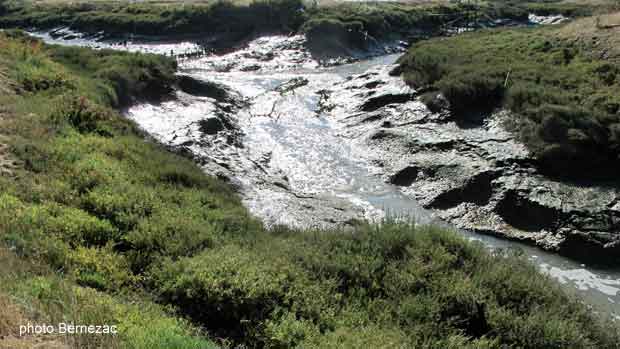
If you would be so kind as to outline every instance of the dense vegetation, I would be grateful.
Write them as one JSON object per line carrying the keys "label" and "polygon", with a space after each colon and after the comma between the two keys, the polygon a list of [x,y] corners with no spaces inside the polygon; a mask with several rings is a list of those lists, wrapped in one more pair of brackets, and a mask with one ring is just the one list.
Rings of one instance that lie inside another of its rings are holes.
{"label": "dense vegetation", "polygon": [[300,25],[302,4],[300,0],[275,0],[271,1],[257,0],[248,5],[235,3],[228,1],[215,1],[205,4],[162,6],[124,2],[72,3],[31,4],[24,2],[16,2],[9,4],[10,14],[1,21],[6,25],[31,26],[41,28],[48,28],[60,26],[67,26],[83,32],[95,33],[103,30],[112,34],[125,34],[130,33],[143,35],[221,33],[233,31],[246,33],[256,29],[271,30],[292,30]]}
{"label": "dense vegetation", "polygon": [[469,2],[439,1],[430,5],[426,2],[393,4],[359,4],[346,3],[317,6],[318,2],[298,0],[253,0],[248,2],[231,0],[206,1],[188,4],[174,1],[162,4],[109,1],[90,2],[86,1],[23,1],[1,0],[0,5],[0,27],[12,27],[48,29],[65,26],[81,32],[114,34],[165,35],[186,34],[190,35],[211,34],[225,35],[227,41],[241,39],[254,32],[291,32],[304,31],[319,44],[321,40],[327,40],[326,49],[332,49],[345,45],[357,48],[368,36],[382,40],[398,34],[425,31],[440,31],[445,24],[453,25],[479,21],[489,25],[492,20],[500,18],[526,21],[528,13],[582,15],[589,14],[601,7],[606,7],[611,0],[600,0],[596,5],[543,0],[520,1],[506,0],[493,0]]}
{"label": "dense vegetation", "polygon": [[205,4],[195,4],[162,6],[125,2],[71,3],[31,4],[24,2],[14,2],[9,5],[10,11],[0,22],[4,26],[48,28],[67,26],[82,32],[93,33],[104,31],[110,34],[125,34],[156,35],[220,33],[234,32],[246,34],[256,30],[292,31],[302,23],[301,0],[258,0],[245,5],[228,1],[215,1]]}
{"label": "dense vegetation", "polygon": [[405,81],[414,86],[428,86],[442,92],[449,101],[453,115],[459,118],[467,118],[477,111],[501,106],[514,112],[511,126],[538,159],[542,170],[550,174],[583,178],[601,177],[618,178],[620,168],[616,166],[620,152],[620,66],[616,60],[605,59],[605,54],[593,54],[592,41],[579,40],[577,35],[560,36],[558,28],[538,28],[534,29],[508,29],[484,31],[448,38],[435,39],[416,44],[401,61],[394,73],[403,73]]}
{"label": "dense vegetation", "polygon": [[[0,87],[14,92],[0,95],[2,133],[7,137],[12,156],[20,164],[10,176],[0,176],[0,264],[11,266],[0,271],[0,292],[12,296],[27,315],[41,322],[64,320],[95,323],[118,323],[122,333],[117,337],[73,337],[68,340],[74,347],[94,346],[140,348],[207,348],[215,344],[204,336],[224,339],[218,345],[245,345],[249,347],[385,347],[488,348],[506,345],[535,348],[614,348],[620,339],[617,328],[603,324],[583,305],[512,251],[490,252],[444,229],[386,222],[380,226],[362,224],[339,231],[295,231],[282,227],[269,231],[249,215],[228,185],[203,174],[196,165],[147,140],[132,124],[110,108],[116,101],[141,97],[144,80],[161,75],[168,82],[171,63],[163,57],[50,46],[14,33],[0,33]],[[10,307],[0,308],[0,321],[10,316]],[[201,332],[187,323],[203,328]]]}
{"label": "dense vegetation", "polygon": [[567,17],[576,17],[589,16],[598,13],[607,12],[617,6],[617,2],[613,0],[581,1],[559,0],[492,0],[486,1],[487,5],[501,12],[516,12],[520,11],[526,14],[533,14],[546,16],[549,15],[563,15]]}

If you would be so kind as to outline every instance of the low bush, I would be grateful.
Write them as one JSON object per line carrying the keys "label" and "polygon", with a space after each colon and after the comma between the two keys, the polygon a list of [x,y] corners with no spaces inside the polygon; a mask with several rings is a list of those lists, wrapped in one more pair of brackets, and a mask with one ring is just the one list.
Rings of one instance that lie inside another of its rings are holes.
{"label": "low bush", "polygon": [[83,247],[79,247],[71,252],[68,259],[68,265],[78,284],[100,290],[107,291],[113,291],[125,288],[130,288],[138,282],[139,278],[133,275],[129,269],[129,265],[123,255],[119,255],[112,250],[112,246],[109,245],[103,248]]}
{"label": "low bush", "polygon": [[456,115],[460,115],[474,111],[487,111],[492,109],[498,105],[498,101],[502,99],[504,91],[501,81],[495,77],[488,77],[470,74],[450,79],[443,79],[436,84],[437,88],[441,91],[443,95],[450,103],[452,112]]}
{"label": "low bush", "polygon": [[302,270],[292,264],[283,256],[251,253],[237,246],[227,246],[175,263],[166,263],[159,269],[153,271],[152,279],[163,300],[176,304],[194,320],[205,325],[217,334],[254,346],[268,345],[269,341],[262,329],[264,322],[283,310],[289,309],[295,312],[302,318],[312,321],[325,321],[321,316],[325,312],[329,315],[329,309],[334,306],[336,301],[329,285],[311,281]]}
{"label": "low bush", "polygon": [[[511,19],[526,22],[529,13],[544,14],[563,14],[569,16],[587,15],[599,10],[611,8],[611,0],[579,4],[562,1],[538,1],[491,0],[482,2],[468,3],[453,1],[435,4],[401,3],[330,4],[326,6],[311,5],[300,0],[253,0],[249,2],[240,2],[228,0],[218,0],[213,2],[184,4],[171,3],[161,4],[117,2],[74,3],[58,2],[35,3],[14,1],[10,8],[5,6],[4,15],[0,15],[0,27],[12,27],[48,29],[66,27],[82,32],[93,33],[105,32],[109,35],[125,36],[129,34],[160,36],[163,32],[169,35],[186,34],[224,34],[227,47],[255,32],[302,32],[307,33],[312,46],[332,50],[345,48],[356,49],[372,45],[374,40],[384,40],[397,38],[424,30],[428,32],[440,32],[444,26],[466,26],[476,22],[485,25],[493,25],[494,19]],[[321,39],[329,39],[325,46],[319,46]]]}
{"label": "low bush", "polygon": [[[172,59],[161,56],[147,54],[137,55],[132,53],[109,50],[91,50],[84,48],[60,46],[51,46],[48,53],[54,60],[67,65],[72,68],[88,74],[100,82],[104,80],[112,89],[113,93],[107,96],[108,102],[114,106],[129,104],[133,99],[148,98],[156,98],[170,91],[171,87],[175,80],[176,62]],[[106,86],[97,86],[105,91]],[[102,94],[98,91],[97,95]]]}
{"label": "low bush", "polygon": [[111,121],[111,116],[110,111],[98,105],[91,102],[86,98],[72,95],[66,95],[61,97],[55,109],[50,117],[52,121],[60,127],[67,123],[81,133],[96,132],[103,136],[109,133],[104,127],[105,123]]}
{"label": "low bush", "polygon": [[301,0],[255,0],[248,3],[241,3],[224,0],[220,0],[209,3],[158,6],[151,4],[113,3],[100,2],[91,4],[79,3],[62,3],[35,5],[27,3],[16,3],[14,8],[5,10],[5,17],[0,19],[0,26],[11,26],[48,28],[67,26],[82,32],[95,33],[102,31],[115,35],[125,35],[129,33],[145,35],[159,35],[163,32],[170,34],[210,34],[230,32],[239,32],[247,34],[253,31],[283,31],[288,32],[297,30],[304,20],[304,6]]}
{"label": "low bush", "polygon": [[130,255],[133,270],[142,271],[152,264],[165,257],[177,258],[191,255],[211,247],[222,237],[222,228],[218,227],[218,224],[209,220],[206,215],[196,211],[188,212],[172,205],[157,208],[147,219],[140,220],[135,227],[125,237],[124,242],[131,247]]}
{"label": "low bush", "polygon": [[[577,347],[587,347],[595,341],[602,347],[613,347],[614,335],[606,339],[598,325],[588,325],[582,331],[571,325],[563,332],[554,331],[574,321],[582,321],[587,311],[527,263],[517,253],[506,251],[491,257],[482,246],[469,243],[452,233],[433,228],[385,222],[380,228],[361,224],[353,233],[287,231],[281,227],[276,233],[260,234],[248,240],[208,250],[198,255],[173,262],[166,261],[149,273],[150,286],[158,293],[161,301],[177,305],[195,321],[243,345],[274,347],[336,347],[344,345],[372,345],[380,342],[389,347],[416,347],[421,346],[489,348],[510,345],[517,347],[564,347],[569,343]],[[518,338],[511,334],[526,333],[545,333],[546,338]],[[513,265],[517,265],[517,275],[509,274]],[[548,318],[548,322],[535,322],[540,317]],[[514,317],[506,322],[505,316]]]}

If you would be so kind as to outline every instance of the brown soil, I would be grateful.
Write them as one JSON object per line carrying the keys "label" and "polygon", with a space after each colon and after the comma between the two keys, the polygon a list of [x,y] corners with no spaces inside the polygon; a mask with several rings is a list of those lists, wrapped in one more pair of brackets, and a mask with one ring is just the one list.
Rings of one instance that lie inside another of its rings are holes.
{"label": "brown soil", "polygon": [[[12,176],[17,164],[10,156],[10,149],[7,141],[7,137],[0,132],[0,176]],[[14,92],[10,87],[9,80],[3,72],[1,65],[0,68],[0,94],[7,95],[11,94]],[[0,130],[3,129],[2,125],[4,124],[8,115],[8,111],[5,106],[0,104]]]}
{"label": "brown soil", "polygon": [[20,325],[24,325],[29,322],[34,323],[25,316],[23,311],[17,306],[14,303],[7,295],[0,293],[0,349],[28,349],[32,348],[43,349],[65,349],[70,347],[53,338],[33,335],[20,336],[19,329]]}
{"label": "brown soil", "polygon": [[565,39],[574,40],[590,48],[593,54],[597,58],[620,62],[620,12],[616,12],[610,14],[580,19],[568,24],[559,30],[559,35]]}

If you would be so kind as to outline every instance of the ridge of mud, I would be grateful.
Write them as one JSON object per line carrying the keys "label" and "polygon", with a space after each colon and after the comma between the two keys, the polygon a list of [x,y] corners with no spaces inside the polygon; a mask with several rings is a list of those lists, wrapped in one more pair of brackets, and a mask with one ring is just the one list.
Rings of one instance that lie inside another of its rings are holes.
{"label": "ridge of mud", "polygon": [[[343,124],[343,136],[353,139],[368,150],[369,158],[380,165],[381,170],[387,181],[400,186],[403,192],[421,202],[425,207],[435,210],[440,217],[460,228],[533,243],[543,248],[583,260],[617,265],[620,261],[620,183],[592,183],[585,185],[559,181],[540,174],[533,165],[536,161],[520,142],[504,128],[503,121],[511,116],[503,110],[489,116],[479,125],[461,125],[452,120],[445,110],[431,111],[418,100],[399,99],[391,97],[413,95],[417,92],[406,86],[400,78],[389,76],[390,67],[384,67],[370,73],[359,75],[331,88],[327,101],[332,107],[332,115]],[[377,100],[390,101],[365,110],[364,105],[376,105]]]}

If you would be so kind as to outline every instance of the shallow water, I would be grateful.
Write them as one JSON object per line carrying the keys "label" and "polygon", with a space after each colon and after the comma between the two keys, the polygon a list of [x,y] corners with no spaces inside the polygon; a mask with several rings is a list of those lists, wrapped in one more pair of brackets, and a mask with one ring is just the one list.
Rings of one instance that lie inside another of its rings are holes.
{"label": "shallow water", "polygon": [[[311,197],[320,199],[319,204],[323,203],[346,207],[346,212],[353,212],[370,220],[378,220],[386,216],[413,217],[417,222],[442,224],[431,211],[423,209],[415,200],[403,194],[399,188],[384,181],[379,170],[364,156],[370,150],[343,135],[342,126],[333,114],[317,113],[320,96],[317,92],[344,80],[350,75],[363,73],[369,69],[393,63],[399,55],[388,55],[330,68],[320,68],[304,51],[280,49],[279,45],[304,38],[266,37],[250,44],[246,49],[223,56],[210,56],[182,62],[180,70],[195,77],[222,83],[252,101],[251,107],[238,112],[237,121],[244,134],[242,141],[245,147],[232,147],[216,137],[207,137],[200,133],[196,122],[215,112],[214,100],[196,97],[179,92],[178,99],[158,104],[139,104],[127,110],[126,115],[162,142],[175,145],[196,141],[188,148],[210,161],[214,166],[205,166],[206,171],[211,172],[221,164],[241,185],[244,201],[251,211],[265,220],[267,224],[286,224],[299,226],[322,225],[311,220],[317,212],[307,210],[302,198]],[[478,240],[490,248],[519,248],[545,273],[550,275],[604,314],[620,319],[620,271],[599,270],[528,245],[479,234],[463,231],[464,235],[473,240]],[[124,46],[105,43],[106,47],[155,52],[195,50],[189,43],[173,44],[141,43]],[[308,80],[307,84],[283,95],[273,90],[292,79],[301,77]],[[53,39],[54,43],[94,46],[103,45],[84,39],[67,42]],[[260,54],[263,49],[273,51],[275,47],[276,55],[266,60]],[[274,178],[282,180],[288,189],[273,185]],[[253,66],[253,71],[242,71],[249,66]],[[39,35],[49,41],[49,36]]]}

